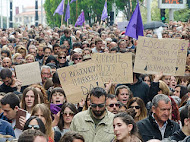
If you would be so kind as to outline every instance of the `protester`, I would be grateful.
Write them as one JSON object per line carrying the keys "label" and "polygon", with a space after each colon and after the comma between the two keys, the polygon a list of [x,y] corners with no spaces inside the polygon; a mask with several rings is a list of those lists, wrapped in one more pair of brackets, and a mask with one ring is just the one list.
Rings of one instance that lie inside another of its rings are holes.
{"label": "protester", "polygon": [[171,108],[171,101],[168,96],[167,96],[163,94],[159,94],[155,96],[152,101],[152,111],[153,113],[149,115],[146,119],[140,120],[142,121],[137,122],[138,130],[139,128],[139,133],[142,137],[143,141],[147,141],[154,138],[161,140],[170,136],[176,131],[180,129],[179,125],[175,122],[174,121],[169,119]]}
{"label": "protester", "polygon": [[120,142],[127,141],[125,142],[129,141],[136,142],[141,142],[141,141],[138,137],[138,132],[136,124],[134,121],[134,120],[131,116],[126,113],[123,112],[123,113],[116,114],[114,117],[113,124],[114,129],[114,133],[116,136],[116,138],[111,142]]}
{"label": "protester", "polygon": [[[106,110],[106,92],[103,88],[97,87],[96,87],[90,91],[90,102],[91,100],[90,108],[87,110],[79,113],[75,115],[72,122],[70,127],[71,131],[75,131],[82,135],[84,137],[85,141],[96,141],[100,142],[111,141],[113,138],[114,137],[113,128],[112,123],[113,125],[113,114]],[[89,119],[88,120],[87,122],[85,118]],[[93,132],[96,131],[96,133]],[[101,138],[104,137],[103,139]]]}

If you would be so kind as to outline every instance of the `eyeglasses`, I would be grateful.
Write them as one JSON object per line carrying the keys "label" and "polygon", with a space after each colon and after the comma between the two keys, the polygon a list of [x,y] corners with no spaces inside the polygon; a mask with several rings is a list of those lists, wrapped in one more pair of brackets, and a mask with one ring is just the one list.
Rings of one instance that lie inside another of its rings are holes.
{"label": "eyeglasses", "polygon": [[101,104],[91,104],[91,107],[96,108],[97,107],[101,108],[105,106],[105,103]]}
{"label": "eyeglasses", "polygon": [[141,109],[140,108],[140,106],[129,106],[129,108]]}
{"label": "eyeglasses", "polygon": [[65,112],[61,114],[63,114],[63,116],[74,116],[74,113],[72,112]]}
{"label": "eyeglasses", "polygon": [[66,59],[66,57],[57,57],[60,59]]}
{"label": "eyeglasses", "polygon": [[39,125],[28,125],[29,130],[30,129],[35,128],[33,129],[39,130],[40,129]]}
{"label": "eyeglasses", "polygon": [[113,106],[119,107],[121,105],[117,103],[115,104],[109,104],[109,107],[115,107]]}
{"label": "eyeglasses", "polygon": [[82,58],[74,58],[74,60],[82,60]]}

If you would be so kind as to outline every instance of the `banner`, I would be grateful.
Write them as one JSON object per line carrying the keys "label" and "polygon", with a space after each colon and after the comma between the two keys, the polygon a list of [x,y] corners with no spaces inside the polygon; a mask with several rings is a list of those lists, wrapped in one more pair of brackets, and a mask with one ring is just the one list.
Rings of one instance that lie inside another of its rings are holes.
{"label": "banner", "polygon": [[96,66],[99,72],[103,82],[105,83],[110,81],[113,83],[132,83],[133,81],[132,63],[132,53],[115,53],[111,54],[105,53],[95,53],[92,55],[92,59],[96,64]]}
{"label": "banner", "polygon": [[91,61],[85,61],[87,62],[80,63],[67,67],[61,68],[57,70],[62,87],[67,97],[68,102],[75,103],[76,103],[80,102],[82,98],[85,99],[86,97],[86,96],[91,89],[98,86],[104,88],[104,86],[100,76],[99,75],[96,65]]}
{"label": "banner", "polygon": [[22,86],[30,85],[33,84],[42,82],[41,77],[40,69],[39,64],[39,62],[32,62],[34,63],[30,63],[19,65],[17,65],[15,66],[16,76],[18,80],[22,81]]}
{"label": "banner", "polygon": [[139,37],[135,61],[134,72],[146,74],[156,74],[161,72],[165,75],[184,76],[185,71],[186,59],[187,53],[188,41],[180,39],[169,39],[171,38],[163,39],[159,39],[143,37]]}

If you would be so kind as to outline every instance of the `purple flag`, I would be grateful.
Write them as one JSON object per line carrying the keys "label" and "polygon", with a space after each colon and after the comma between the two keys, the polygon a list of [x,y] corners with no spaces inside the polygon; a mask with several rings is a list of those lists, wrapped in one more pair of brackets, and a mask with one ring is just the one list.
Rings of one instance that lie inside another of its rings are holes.
{"label": "purple flag", "polygon": [[63,15],[64,11],[64,0],[61,1],[61,2],[55,11],[53,15],[54,17],[55,13],[57,13],[60,15]]}
{"label": "purple flag", "polygon": [[67,7],[65,17],[65,18],[66,23],[69,18],[70,20],[70,6],[68,2]]}
{"label": "purple flag", "polygon": [[135,11],[134,11],[132,16],[126,29],[125,35],[127,35],[133,38],[138,39],[139,34],[141,36],[143,36],[143,29],[144,29],[141,16],[139,5],[139,2],[137,2],[137,7],[136,5]]}
{"label": "purple flag", "polygon": [[75,1],[77,0],[71,0],[70,4],[71,3]]}
{"label": "purple flag", "polygon": [[82,11],[77,20],[75,24],[75,27],[79,25],[82,26],[85,21],[84,11]]}
{"label": "purple flag", "polygon": [[102,21],[106,19],[108,17],[107,10],[107,1],[105,1],[105,3],[104,8],[102,13],[101,18]]}

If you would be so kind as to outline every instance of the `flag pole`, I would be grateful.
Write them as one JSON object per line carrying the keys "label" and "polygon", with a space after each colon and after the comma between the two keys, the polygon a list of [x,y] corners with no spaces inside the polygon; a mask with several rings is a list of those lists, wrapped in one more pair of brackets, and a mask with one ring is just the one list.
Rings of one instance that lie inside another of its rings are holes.
{"label": "flag pole", "polygon": [[76,1],[76,21],[78,17],[77,8],[77,0]]}
{"label": "flag pole", "polygon": [[[68,18],[67,20],[67,28],[68,26]],[[69,2],[69,0],[68,0],[68,4]]]}

